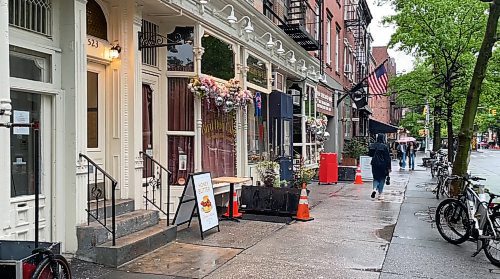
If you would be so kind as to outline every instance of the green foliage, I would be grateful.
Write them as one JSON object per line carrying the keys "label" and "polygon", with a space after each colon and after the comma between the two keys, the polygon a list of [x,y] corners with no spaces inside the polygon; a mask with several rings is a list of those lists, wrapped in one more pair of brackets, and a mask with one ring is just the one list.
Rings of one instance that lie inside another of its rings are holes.
{"label": "green foliage", "polygon": [[399,125],[409,131],[412,136],[415,137],[419,137],[419,130],[421,130],[425,128],[425,115],[422,114],[422,112],[408,112],[410,113],[406,113],[404,118],[402,118]]}
{"label": "green foliage", "polygon": [[356,139],[349,139],[351,140],[346,140],[343,153],[344,153],[346,157],[351,158],[359,159],[360,156],[365,155],[367,154],[368,150],[367,144],[364,141]]}
{"label": "green foliage", "polygon": [[280,183],[279,174],[275,170],[279,168],[279,164],[273,161],[262,161],[257,164],[257,165],[256,169],[265,186],[272,187],[280,187]]}

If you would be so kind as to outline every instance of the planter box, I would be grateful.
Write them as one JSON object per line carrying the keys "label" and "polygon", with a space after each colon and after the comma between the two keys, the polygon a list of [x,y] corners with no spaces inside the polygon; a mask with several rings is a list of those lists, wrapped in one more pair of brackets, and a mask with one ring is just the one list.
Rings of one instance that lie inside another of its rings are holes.
{"label": "planter box", "polygon": [[354,181],[355,179],[356,171],[357,167],[349,166],[344,166],[344,165],[338,167],[338,180],[341,181]]}
{"label": "planter box", "polygon": [[296,215],[301,190],[296,188],[277,188],[261,186],[242,186],[241,197],[240,204],[241,202],[241,210],[247,212],[265,213],[271,215]]}
{"label": "planter box", "polygon": [[357,159],[355,158],[343,157],[342,160],[342,165],[345,166],[357,166]]}

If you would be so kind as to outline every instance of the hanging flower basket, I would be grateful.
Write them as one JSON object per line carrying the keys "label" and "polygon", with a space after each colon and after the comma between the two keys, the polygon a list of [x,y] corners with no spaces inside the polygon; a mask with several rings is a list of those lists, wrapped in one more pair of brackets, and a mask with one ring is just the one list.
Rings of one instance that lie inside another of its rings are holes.
{"label": "hanging flower basket", "polygon": [[231,79],[225,83],[220,83],[209,77],[193,77],[188,85],[188,89],[197,97],[208,102],[213,102],[220,109],[226,113],[231,112],[236,109],[240,109],[245,107],[253,102],[253,96],[249,90],[244,90],[242,89],[238,80]]}
{"label": "hanging flower basket", "polygon": [[317,118],[311,117],[306,121],[306,127],[307,131],[313,135],[316,141],[320,142],[320,143],[325,141],[329,139],[330,135],[326,130],[328,121],[327,117],[324,115]]}

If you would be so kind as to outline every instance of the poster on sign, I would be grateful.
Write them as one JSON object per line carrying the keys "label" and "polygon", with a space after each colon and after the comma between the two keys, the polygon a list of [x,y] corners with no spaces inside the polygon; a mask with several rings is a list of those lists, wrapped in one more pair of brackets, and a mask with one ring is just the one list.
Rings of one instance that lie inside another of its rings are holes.
{"label": "poster on sign", "polygon": [[360,156],[360,161],[361,175],[363,180],[371,181],[373,180],[373,176],[371,166],[371,160],[372,158],[368,156]]}
{"label": "poster on sign", "polygon": [[177,210],[174,219],[174,225],[181,225],[187,223],[190,225],[195,209],[197,212],[202,240],[203,238],[203,233],[216,227],[220,231],[215,201],[211,176],[209,172],[203,173],[196,173],[189,176]]}

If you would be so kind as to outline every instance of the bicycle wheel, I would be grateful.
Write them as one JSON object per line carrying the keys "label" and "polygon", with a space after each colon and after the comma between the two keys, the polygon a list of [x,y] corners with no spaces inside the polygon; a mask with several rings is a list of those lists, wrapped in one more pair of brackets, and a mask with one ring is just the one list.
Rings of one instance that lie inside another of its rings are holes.
{"label": "bicycle wheel", "polygon": [[439,199],[440,192],[442,191],[443,183],[443,179],[441,175],[439,174],[438,173],[438,178],[436,190],[436,198]]}
{"label": "bicycle wheel", "polygon": [[431,167],[431,175],[433,179],[435,176],[435,168],[432,164]]}
{"label": "bicycle wheel", "polygon": [[67,261],[63,256],[59,255],[53,255],[53,262],[47,257],[39,264],[37,266],[31,278],[34,279],[55,279],[53,278],[62,279],[71,279],[71,273],[69,265]]}
{"label": "bicycle wheel", "polygon": [[483,229],[483,234],[488,237],[493,237],[494,235],[493,231],[495,231],[497,235],[497,239],[483,239],[484,250],[487,257],[491,263],[495,265],[500,267],[500,214],[494,213],[496,214],[491,215],[490,218],[493,225],[493,229],[487,221]]}
{"label": "bicycle wheel", "polygon": [[441,236],[447,241],[454,244],[460,244],[468,240],[470,235],[470,223],[467,210],[463,203],[458,200],[454,199],[446,199],[439,204],[436,210],[436,215],[435,217],[436,225]]}
{"label": "bicycle wheel", "polygon": [[441,197],[447,196],[448,198],[449,196],[449,191],[450,183],[451,183],[450,179],[448,179],[446,178],[441,186]]}

